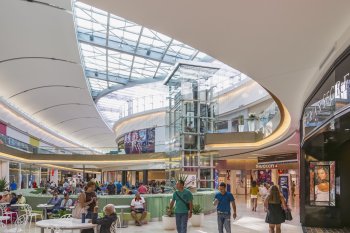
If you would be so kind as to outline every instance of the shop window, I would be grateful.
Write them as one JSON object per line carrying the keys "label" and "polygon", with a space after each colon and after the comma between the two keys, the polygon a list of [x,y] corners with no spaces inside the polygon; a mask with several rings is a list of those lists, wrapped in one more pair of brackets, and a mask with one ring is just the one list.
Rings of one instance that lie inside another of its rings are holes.
{"label": "shop window", "polygon": [[336,188],[335,177],[335,161],[323,161],[321,162],[310,162],[310,166],[309,170],[310,174],[310,205],[319,206],[335,206],[335,192]]}

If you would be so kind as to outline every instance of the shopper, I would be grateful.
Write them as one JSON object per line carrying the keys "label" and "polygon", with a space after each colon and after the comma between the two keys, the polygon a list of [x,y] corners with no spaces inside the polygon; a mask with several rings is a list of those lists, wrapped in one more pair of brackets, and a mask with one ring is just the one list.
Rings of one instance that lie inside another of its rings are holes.
{"label": "shopper", "polygon": [[233,213],[233,219],[237,218],[236,211],[236,207],[235,200],[232,194],[232,193],[226,191],[226,185],[223,181],[219,186],[219,190],[220,192],[215,195],[214,202],[213,204],[217,206],[217,215],[218,229],[219,233],[223,233],[223,228],[225,228],[226,232],[227,233],[231,233],[231,209],[230,204],[232,205]]}
{"label": "shopper", "polygon": [[170,204],[170,211],[173,207],[176,200],[175,208],[175,212],[177,231],[179,233],[186,233],[187,231],[187,225],[188,219],[192,217],[192,205],[193,197],[192,193],[188,190],[184,188],[184,182],[183,180],[179,180],[176,184],[177,191],[174,192],[171,203]]}
{"label": "shopper", "polygon": [[78,199],[79,203],[82,206],[80,207],[84,207],[88,206],[86,218],[90,218],[91,219],[94,208],[96,205],[97,201],[97,197],[95,191],[95,182],[91,181],[89,182],[88,182],[85,188],[84,187],[85,191],[81,192]]}
{"label": "shopper", "polygon": [[280,233],[281,231],[281,223],[285,222],[285,217],[284,210],[287,209],[287,205],[285,200],[283,196],[279,190],[277,186],[273,185],[270,189],[269,194],[265,201],[264,205],[265,207],[265,211],[267,211],[267,215],[265,221],[265,222],[269,224],[269,232],[272,233]]}
{"label": "shopper", "polygon": [[257,205],[257,201],[259,190],[257,186],[257,182],[256,181],[252,181],[252,185],[250,189],[251,203],[252,207],[252,211],[255,211],[256,212]]}
{"label": "shopper", "polygon": [[116,186],[112,183],[114,182],[109,182],[108,186],[107,184],[107,189],[108,195],[115,195]]}

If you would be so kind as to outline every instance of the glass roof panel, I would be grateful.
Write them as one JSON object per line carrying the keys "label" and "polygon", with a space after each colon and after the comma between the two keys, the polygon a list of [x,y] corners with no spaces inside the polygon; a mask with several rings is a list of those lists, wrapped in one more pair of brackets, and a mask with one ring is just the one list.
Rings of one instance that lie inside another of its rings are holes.
{"label": "glass roof panel", "polygon": [[[100,92],[112,86],[117,85],[121,87],[117,91],[110,93],[99,99],[96,105],[108,124],[112,126],[114,122],[120,118],[128,115],[128,101],[134,101],[132,112],[134,113],[160,107],[165,107],[167,103],[166,98],[168,91],[167,87],[162,84],[164,79],[173,69],[176,63],[180,60],[189,60],[214,63],[218,61],[203,53],[181,42],[151,29],[135,23],[118,16],[106,12],[75,0],[74,5],[74,13],[77,36],[80,45],[82,62],[86,70],[90,70],[101,73],[95,77],[86,77],[88,78],[92,95],[96,95]],[[245,76],[238,71],[235,71],[231,68],[227,68],[227,72],[219,72],[215,75],[220,76],[224,76],[227,80],[219,84],[224,88],[229,83],[231,84],[237,81],[237,76],[241,77]],[[202,75],[208,71],[179,68],[179,72],[183,72],[190,76],[197,75]],[[127,83],[124,86],[117,84],[119,77]],[[129,87],[128,79],[131,82]]]}

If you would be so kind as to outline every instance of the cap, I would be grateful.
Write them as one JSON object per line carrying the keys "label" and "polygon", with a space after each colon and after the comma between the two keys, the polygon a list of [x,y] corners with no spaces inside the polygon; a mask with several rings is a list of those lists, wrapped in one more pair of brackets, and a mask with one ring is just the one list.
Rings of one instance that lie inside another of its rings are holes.
{"label": "cap", "polygon": [[8,191],[4,191],[3,194],[4,195],[8,195],[10,193]]}

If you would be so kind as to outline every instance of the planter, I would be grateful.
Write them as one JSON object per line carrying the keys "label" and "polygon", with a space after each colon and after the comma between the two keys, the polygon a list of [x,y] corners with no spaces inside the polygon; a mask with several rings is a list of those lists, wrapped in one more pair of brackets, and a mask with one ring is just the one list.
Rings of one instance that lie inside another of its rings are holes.
{"label": "planter", "polygon": [[238,132],[244,132],[244,125],[238,125]]}
{"label": "planter", "polygon": [[249,120],[247,121],[248,125],[248,131],[250,132],[255,131],[255,120]]}
{"label": "planter", "polygon": [[201,213],[198,215],[192,215],[191,219],[190,217],[190,221],[192,225],[192,226],[196,227],[200,227],[202,224],[204,220],[204,215],[205,214]]}
{"label": "planter", "polygon": [[163,216],[165,215],[162,216],[163,228],[165,230],[175,230],[176,228],[176,218],[174,217]]}

